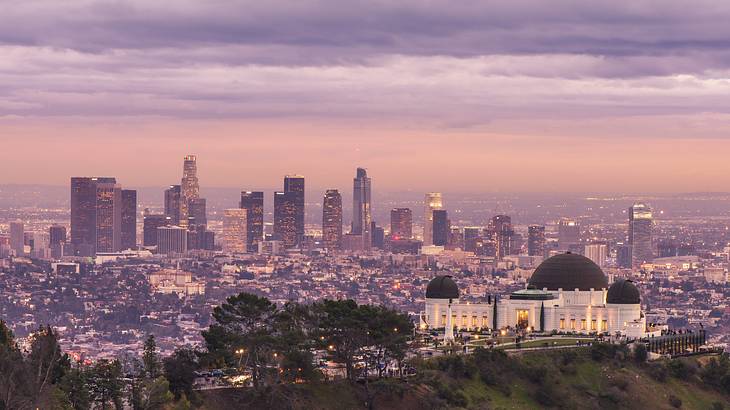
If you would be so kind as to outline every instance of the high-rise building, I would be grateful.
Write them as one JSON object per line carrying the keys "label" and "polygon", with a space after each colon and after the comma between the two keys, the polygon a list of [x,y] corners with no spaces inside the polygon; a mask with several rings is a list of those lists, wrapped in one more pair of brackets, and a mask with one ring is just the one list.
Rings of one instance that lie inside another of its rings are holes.
{"label": "high-rise building", "polygon": [[121,190],[121,197],[122,206],[121,215],[121,249],[137,249],[137,190]]}
{"label": "high-rise building", "polygon": [[370,249],[372,245],[372,239],[371,224],[372,220],[371,197],[371,180],[367,175],[367,171],[363,168],[357,168],[356,172],[356,176],[353,180],[353,216],[351,234],[362,236],[364,250]]}
{"label": "high-rise building", "polygon": [[578,221],[566,218],[562,218],[559,222],[558,227],[558,245],[561,250],[570,250],[572,246],[580,244],[580,225]]}
{"label": "high-rise building", "polygon": [[412,210],[409,208],[393,208],[390,213],[390,236],[392,240],[401,240],[412,239],[413,235],[412,228]]}
{"label": "high-rise building", "polygon": [[433,235],[432,231],[433,227],[433,211],[435,210],[442,209],[443,205],[441,193],[433,192],[425,194],[424,207],[425,210],[424,215],[424,233],[423,244],[424,246],[433,245]]}
{"label": "high-rise building", "polygon": [[477,254],[480,249],[483,243],[482,233],[482,228],[478,227],[464,227],[463,233],[464,239],[464,250],[468,252],[472,252]]}
{"label": "high-rise building", "polygon": [[172,225],[172,219],[170,216],[163,214],[151,214],[147,209],[143,215],[143,246],[157,246],[157,228]]}
{"label": "high-rise building", "polygon": [[194,228],[201,228],[205,229],[207,225],[206,199],[202,198],[194,198],[189,201],[188,206],[188,226]]}
{"label": "high-rise building", "polygon": [[24,255],[25,251],[25,241],[24,226],[23,222],[17,221],[19,222],[10,222],[9,226],[10,230],[10,248],[14,251],[16,256],[20,256]]}
{"label": "high-rise building", "polygon": [[495,245],[496,255],[495,255],[499,260],[512,253],[512,239],[514,233],[511,222],[511,217],[506,215],[497,215],[492,218],[490,228]]}
{"label": "high-rise building", "polygon": [[619,243],[616,247],[616,263],[619,268],[631,268],[631,246],[623,243]]}
{"label": "high-rise building", "polygon": [[185,228],[177,226],[164,226],[157,228],[157,249],[159,254],[182,254],[187,252],[187,236],[188,230]]}
{"label": "high-rise building", "polygon": [[292,197],[294,202],[295,222],[296,233],[295,236],[295,243],[299,243],[304,234],[305,206],[305,177],[298,175],[286,175],[284,181],[284,192],[288,194]]}
{"label": "high-rise building", "polygon": [[188,217],[190,216],[189,205],[192,200],[199,198],[199,183],[197,175],[197,167],[196,156],[192,155],[188,155],[184,157],[183,172],[183,176],[181,181],[180,216],[180,224],[183,228],[188,226]]}
{"label": "high-rise building", "polygon": [[539,256],[544,257],[546,249],[545,227],[540,225],[530,225],[528,228],[528,256]]}
{"label": "high-rise building", "polygon": [[115,252],[121,250],[122,205],[121,194],[121,187],[114,182],[97,182],[96,211],[96,245],[95,252]]}
{"label": "high-rise building", "polygon": [[49,244],[52,248],[55,245],[60,245],[66,242],[67,236],[66,227],[61,225],[53,224],[49,229]]}
{"label": "high-rise building", "polygon": [[372,220],[370,229],[371,235],[371,243],[372,247],[380,249],[384,249],[385,239],[385,232],[383,227],[377,226],[376,222]]}
{"label": "high-rise building", "polygon": [[169,217],[173,225],[179,225],[181,218],[181,185],[172,185],[167,189],[165,190],[164,197],[164,201],[165,215]]}
{"label": "high-rise building", "polygon": [[248,210],[242,208],[224,209],[223,233],[222,242],[224,252],[233,253],[244,253],[248,251],[247,230],[248,230],[247,221]]}
{"label": "high-rise building", "polygon": [[433,245],[440,246],[446,246],[448,243],[450,231],[450,220],[449,222],[447,211],[442,209],[438,209],[432,211],[433,224],[433,228],[432,232],[433,238]]}
{"label": "high-rise building", "polygon": [[[71,241],[75,254],[79,256],[92,256],[96,253],[97,241],[100,231],[108,236],[102,239],[106,242],[114,242],[109,240],[109,225],[114,226],[113,218],[114,212],[113,206],[115,193],[109,191],[109,187],[117,183],[114,177],[71,177]],[[104,198],[100,201],[98,189],[100,184],[103,186]],[[112,222],[108,220],[111,214]],[[97,218],[100,214],[104,218]]]}
{"label": "high-rise building", "polygon": [[607,244],[601,243],[593,243],[585,245],[584,252],[584,256],[591,260],[595,263],[602,268],[605,266],[608,253],[608,248]]}
{"label": "high-rise building", "polygon": [[297,228],[296,224],[297,212],[297,194],[293,192],[274,192],[274,239],[281,241],[283,246],[289,248],[294,247],[297,243]]}
{"label": "high-rise building", "polygon": [[263,241],[264,235],[264,193],[259,191],[242,191],[241,196],[240,207],[247,210],[247,232],[248,252],[253,253],[258,252],[258,246],[259,242]]}
{"label": "high-rise building", "polygon": [[643,203],[637,203],[629,208],[629,223],[628,242],[631,248],[632,267],[639,267],[641,264],[651,262],[653,258],[652,230],[653,226],[653,218],[652,209],[647,205]]}
{"label": "high-rise building", "polygon": [[332,189],[325,192],[323,200],[323,218],[322,223],[323,243],[325,248],[330,249],[340,249],[342,244],[342,228],[343,218],[342,197],[338,190]]}

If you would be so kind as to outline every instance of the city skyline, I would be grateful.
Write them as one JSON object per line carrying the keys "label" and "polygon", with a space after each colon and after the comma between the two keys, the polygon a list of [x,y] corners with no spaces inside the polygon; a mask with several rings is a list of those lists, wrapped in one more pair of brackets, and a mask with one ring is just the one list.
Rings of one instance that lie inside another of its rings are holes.
{"label": "city skyline", "polygon": [[730,400],[730,166],[730,2],[654,0],[378,1],[124,0],[0,1],[0,410],[43,409],[439,409],[513,408],[723,409]]}

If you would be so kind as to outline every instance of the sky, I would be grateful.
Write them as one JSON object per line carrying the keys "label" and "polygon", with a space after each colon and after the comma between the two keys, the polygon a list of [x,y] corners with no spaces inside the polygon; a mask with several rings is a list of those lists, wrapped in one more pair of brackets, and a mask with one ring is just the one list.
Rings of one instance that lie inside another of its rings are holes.
{"label": "sky", "polygon": [[374,189],[481,192],[665,192],[730,191],[730,3],[719,1],[430,1],[274,0],[260,1],[120,0],[0,1],[0,183],[67,184],[70,176],[113,175],[125,186],[165,186],[180,180],[183,155],[197,154],[202,184],[216,187],[279,188],[284,174],[304,174],[311,188],[349,188],[357,166],[368,168]]}

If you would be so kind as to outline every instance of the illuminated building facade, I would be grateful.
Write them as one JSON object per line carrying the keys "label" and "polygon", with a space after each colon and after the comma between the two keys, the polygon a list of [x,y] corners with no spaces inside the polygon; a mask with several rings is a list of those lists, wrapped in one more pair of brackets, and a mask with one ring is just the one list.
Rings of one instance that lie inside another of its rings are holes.
{"label": "illuminated building facade", "polygon": [[442,209],[443,205],[442,197],[441,193],[433,192],[425,194],[424,205],[424,231],[423,244],[424,246],[433,245],[433,211],[435,210]]}
{"label": "illuminated building facade", "polygon": [[258,244],[263,240],[264,234],[264,193],[259,191],[241,191],[240,208],[247,210],[247,251],[253,253],[258,252]]}
{"label": "illuminated building facade", "polygon": [[628,244],[631,246],[631,253],[632,267],[638,267],[642,264],[651,262],[653,259],[653,246],[652,241],[653,219],[652,209],[647,204],[641,203],[636,203],[628,209],[629,217]]}
{"label": "illuminated building facade", "polygon": [[224,252],[233,253],[246,253],[248,249],[247,232],[248,228],[247,223],[247,210],[241,208],[225,209],[224,211],[223,232],[222,243]]}
{"label": "illuminated building facade", "polygon": [[351,233],[355,235],[361,235],[363,242],[363,249],[368,250],[372,245],[372,237],[371,226],[372,218],[371,214],[372,210],[371,205],[371,180],[367,175],[365,168],[357,168],[356,172],[356,176],[353,180],[353,216]]}
{"label": "illuminated building facade", "polygon": [[392,240],[407,240],[413,238],[412,224],[413,218],[411,208],[393,208],[390,213],[390,235]]}
{"label": "illuminated building facade", "polygon": [[342,245],[342,228],[343,218],[342,197],[338,190],[334,189],[325,191],[323,202],[323,209],[322,232],[324,247],[328,249],[340,249]]}

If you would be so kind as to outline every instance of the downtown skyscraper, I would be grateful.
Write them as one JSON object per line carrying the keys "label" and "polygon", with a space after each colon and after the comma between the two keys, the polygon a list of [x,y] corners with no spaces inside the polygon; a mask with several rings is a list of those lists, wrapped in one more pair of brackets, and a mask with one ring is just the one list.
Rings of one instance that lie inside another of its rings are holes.
{"label": "downtown skyscraper", "polygon": [[137,249],[137,190],[131,190],[123,189],[121,192],[122,209],[121,214],[122,219],[121,224],[121,249]]}
{"label": "downtown skyscraper", "polygon": [[248,251],[247,230],[248,230],[247,221],[248,210],[240,208],[224,209],[223,233],[222,242],[224,252],[233,253],[244,253]]}
{"label": "downtown skyscraper", "polygon": [[423,241],[423,246],[433,245],[433,211],[436,210],[442,209],[443,205],[441,193],[435,192],[425,193],[424,206],[424,218]]}
{"label": "downtown skyscraper", "polygon": [[392,240],[405,240],[412,239],[413,235],[412,226],[412,210],[409,208],[393,208],[390,213],[390,235]]}
{"label": "downtown skyscraper", "polygon": [[305,205],[305,180],[304,176],[298,175],[286,175],[284,181],[284,192],[290,195],[294,202],[294,215],[295,237],[295,243],[299,243],[304,235]]}
{"label": "downtown skyscraper", "polygon": [[342,244],[342,228],[343,218],[342,197],[338,190],[332,189],[325,192],[323,200],[323,210],[322,231],[324,247],[328,249],[340,249]]}
{"label": "downtown skyscraper", "polygon": [[247,210],[247,248],[249,253],[253,253],[258,252],[258,247],[264,236],[264,193],[260,191],[241,191],[240,208]]}
{"label": "downtown skyscraper", "polygon": [[545,255],[546,248],[545,227],[541,225],[530,225],[528,228],[528,256],[537,256],[544,257]]}
{"label": "downtown skyscraper", "polygon": [[282,245],[287,248],[294,247],[298,241],[296,221],[298,212],[297,201],[297,194],[294,192],[284,192],[278,191],[274,193],[274,239],[282,242]]}
{"label": "downtown skyscraper", "polygon": [[363,249],[370,249],[372,245],[372,229],[371,225],[372,221],[371,192],[371,180],[367,175],[367,171],[363,168],[357,168],[355,177],[353,180],[353,215],[351,231],[352,235],[361,235],[363,243]]}
{"label": "downtown skyscraper", "polygon": [[118,250],[121,246],[121,219],[122,214],[121,189],[116,183],[116,179],[112,177],[72,177],[71,182],[71,243],[77,256],[92,256],[99,252],[112,252]]}
{"label": "downtown skyscraper", "polygon": [[445,246],[449,243],[450,225],[450,220],[449,222],[447,211],[443,209],[439,209],[432,212],[433,222],[433,232],[432,230],[433,238],[433,245],[438,246]]}
{"label": "downtown skyscraper", "polygon": [[164,214],[169,217],[172,225],[179,225],[181,218],[181,185],[172,185],[164,191]]}
{"label": "downtown skyscraper", "polygon": [[652,209],[647,204],[641,203],[636,203],[628,209],[629,218],[628,241],[631,251],[631,260],[632,267],[638,267],[653,260],[653,246],[652,241],[653,219]]}
{"label": "downtown skyscraper", "polygon": [[501,259],[511,254],[513,237],[514,233],[511,222],[511,217],[507,215],[497,215],[492,218],[490,227],[495,244],[496,255],[497,259]]}
{"label": "downtown skyscraper", "polygon": [[184,157],[183,170],[183,176],[181,181],[180,216],[179,224],[184,227],[188,227],[188,218],[190,215],[189,209],[191,201],[199,198],[199,181],[197,175],[197,161],[195,155],[188,155]]}

